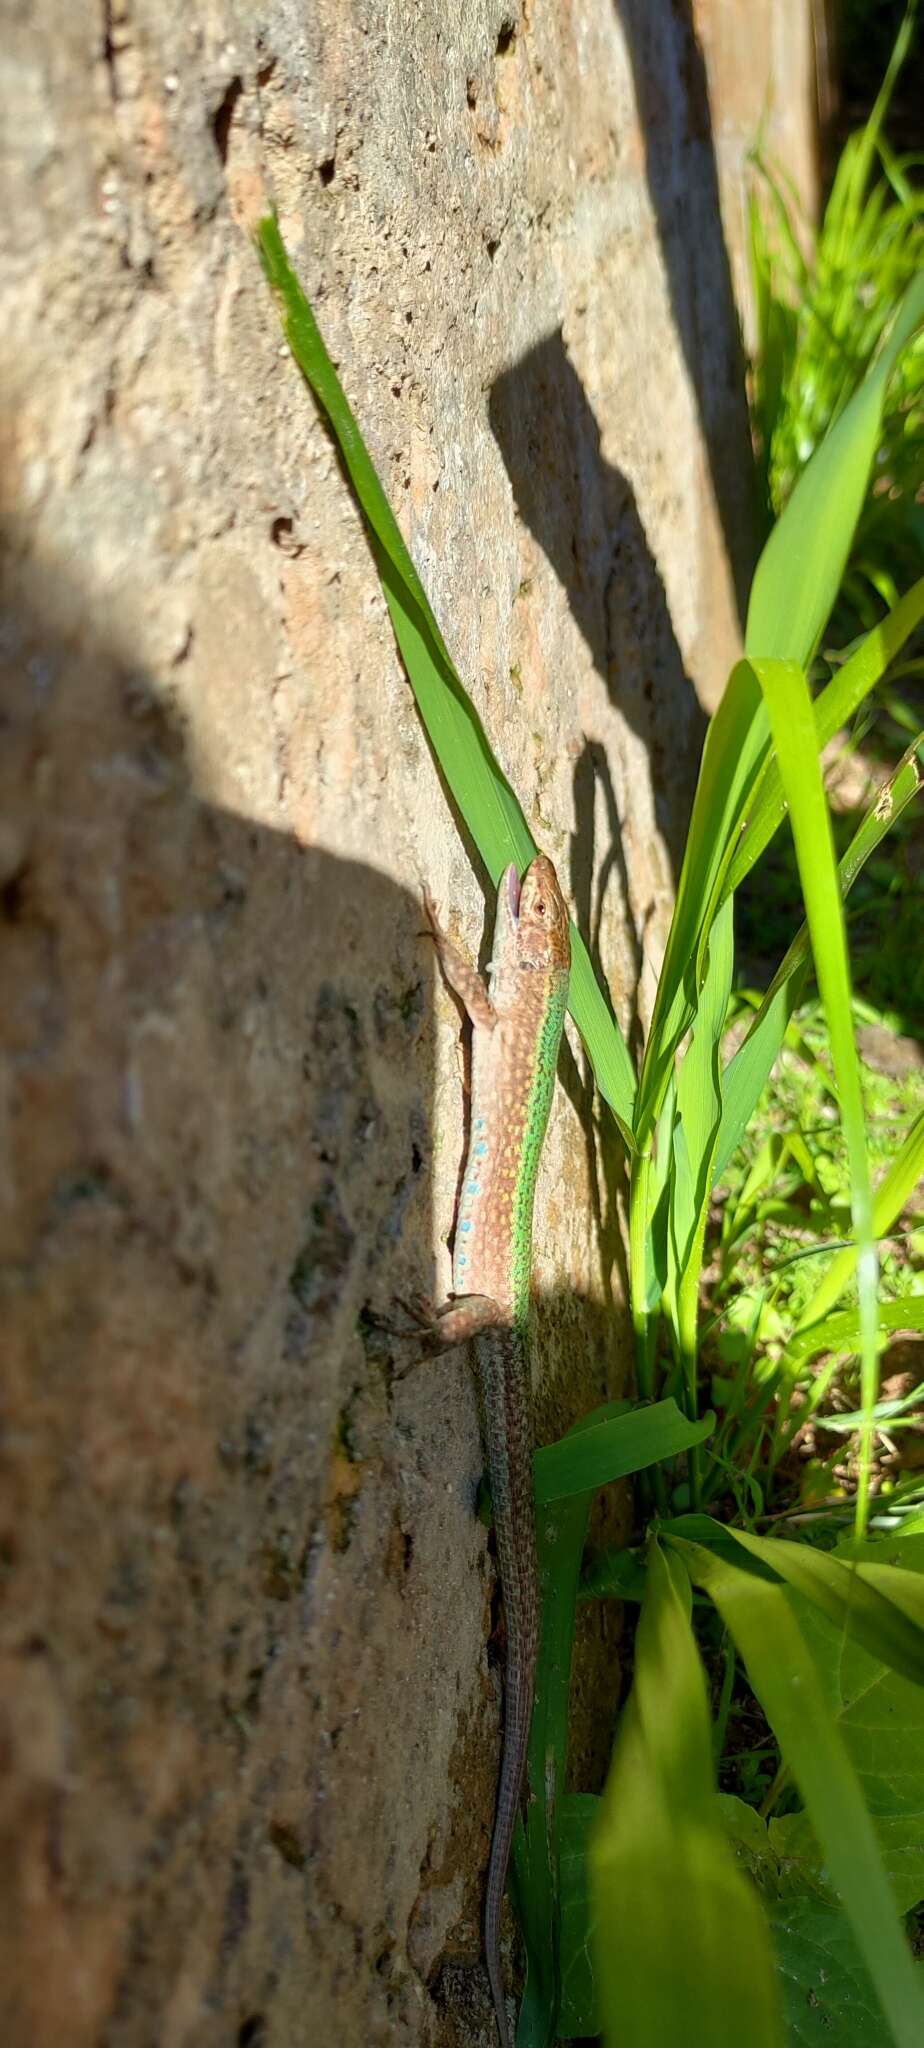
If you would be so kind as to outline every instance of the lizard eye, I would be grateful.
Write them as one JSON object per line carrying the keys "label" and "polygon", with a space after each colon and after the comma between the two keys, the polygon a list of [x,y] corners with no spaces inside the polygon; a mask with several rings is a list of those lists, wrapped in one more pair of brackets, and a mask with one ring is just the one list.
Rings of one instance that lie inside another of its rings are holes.
{"label": "lizard eye", "polygon": [[535,907],[536,913],[539,917],[544,917],[546,908],[544,900],[540,899],[537,902]]}

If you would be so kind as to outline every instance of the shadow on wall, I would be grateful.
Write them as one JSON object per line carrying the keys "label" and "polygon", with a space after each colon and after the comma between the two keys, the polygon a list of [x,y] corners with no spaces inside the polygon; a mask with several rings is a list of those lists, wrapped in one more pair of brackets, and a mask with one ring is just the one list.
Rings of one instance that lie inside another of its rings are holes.
{"label": "shadow on wall", "polygon": [[[489,397],[489,418],[509,475],[519,515],[543,549],[567,595],[574,618],[611,699],[648,752],[657,824],[672,863],[675,884],[680,871],[689,812],[706,723],[675,638],[663,582],[647,541],[630,482],[602,454],[599,428],[559,331],[548,336],[496,380]],[[623,901],[630,901],[616,794],[603,748],[587,741],[575,771],[575,833],[570,881],[576,920],[587,937],[598,973],[606,978],[599,952],[599,928],[605,892],[613,867],[620,871]],[[594,841],[597,785],[601,790],[609,831],[593,888],[598,857]],[[636,997],[643,961],[636,951]]]}
{"label": "shadow on wall", "polygon": [[[236,2041],[296,2037],[311,2003],[308,1926],[326,1913],[307,1865],[334,1866],[333,1813],[351,1854],[367,1853],[368,1823],[340,1779],[376,1768],[354,1726],[357,1648],[333,1650],[328,1609],[339,1592],[379,1654],[385,1625],[401,1630],[405,1571],[398,1467],[365,1489],[356,1475],[391,1407],[386,1368],[368,1365],[368,1299],[393,1287],[399,1245],[407,1283],[428,1280],[432,966],[419,939],[419,905],[379,873],[311,849],[197,797],[169,690],[140,671],[130,649],[95,639],[82,596],[53,563],[30,581],[12,571],[3,612],[0,993],[5,1130],[0,1171],[0,1273],[4,1302],[4,1838],[3,1983],[9,2040],[95,2043],[101,2036]],[[341,1918],[314,1956],[320,1986],[355,1968],[352,1924]],[[439,1393],[462,1442],[472,1393],[457,1373],[417,1396],[421,1429]],[[392,1560],[374,1604],[349,1555],[354,1535]]]}
{"label": "shadow on wall", "polygon": [[644,141],[647,183],[655,213],[674,317],[696,401],[743,630],[757,547],[757,520],[740,332],[722,223],[707,74],[695,28],[693,0],[613,0],[632,65],[639,124]]}
{"label": "shadow on wall", "polygon": [[[6,1762],[0,1960],[10,2041],[167,2038],[254,2044],[261,2040],[419,2029],[421,1979],[434,1988],[453,1939],[480,1979],[480,1869],[494,1801],[496,1696],[483,1665],[446,1704],[445,1615],[457,1614],[461,1641],[481,1642],[483,1535],[473,1513],[481,1457],[471,1376],[457,1354],[397,1377],[394,1346],[379,1326],[398,1293],[431,1283],[432,951],[421,938],[419,903],[375,870],[330,856],[203,800],[194,790],[169,690],[139,671],[130,649],[95,637],[81,596],[51,562],[41,574],[12,569],[3,613],[0,883],[0,1010],[7,1128],[0,1183],[0,1281],[4,1290],[3,1682],[0,1740]],[[553,1435],[605,1395],[616,1342],[613,1319],[571,1296],[556,1309],[544,1339],[542,1434]],[[432,1817],[447,1812],[447,1773],[464,1793],[440,1853]],[[408,1758],[421,1784],[408,1803]]]}

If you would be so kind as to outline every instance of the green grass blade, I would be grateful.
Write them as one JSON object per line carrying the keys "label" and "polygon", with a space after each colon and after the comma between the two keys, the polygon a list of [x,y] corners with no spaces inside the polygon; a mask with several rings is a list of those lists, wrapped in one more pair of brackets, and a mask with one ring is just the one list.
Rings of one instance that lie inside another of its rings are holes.
{"label": "green grass blade", "polygon": [[[840,1309],[837,1315],[829,1315],[789,1341],[781,1359],[781,1375],[793,1387],[808,1361],[822,1351],[832,1354],[825,1367],[803,1379],[803,1403],[787,1421],[789,1402],[779,1415],[779,1446],[772,1455],[774,1465],[823,1401],[842,1358],[856,1354],[860,1332],[855,1309]],[[900,1300],[882,1300],[879,1304],[879,1329],[924,1329],[924,1294],[901,1294]],[[820,1417],[820,1426],[830,1430],[836,1420],[853,1433],[860,1425],[860,1414],[839,1413],[838,1417]],[[884,1402],[878,1400],[872,1416],[878,1428]]]}
{"label": "green grass blade", "polygon": [[865,126],[854,139],[857,145],[855,153],[844,152],[846,175],[843,191],[837,176],[826,211],[823,239],[829,234],[829,216],[836,215],[837,234],[832,239],[831,259],[842,264],[849,258],[851,243],[873,166],[882,128],[898,75],[908,54],[914,30],[917,0],[911,0],[899,29],[882,84]]}
{"label": "green grass blade", "polygon": [[750,798],[769,736],[756,676],[748,663],[737,663],[707,733],[675,906],[650,1029],[636,1105],[636,1135],[640,1149],[649,1141],[672,1070],[675,1050],[694,1013],[699,993],[695,972],[724,877],[724,868]]}
{"label": "green grass blade", "polygon": [[678,1563],[653,1542],[636,1645],[633,1691],[622,1718],[589,1861],[600,2017],[607,2048],[660,2048],[682,2042],[697,2048],[782,2048],[783,2035],[768,1932],[757,1894],[736,1867],[723,1831],[714,1790],[710,1724],[704,1677],[690,1623],[690,1584]]}
{"label": "green grass blade", "polygon": [[[781,1362],[787,1371],[794,1373],[812,1357],[823,1351],[845,1354],[856,1354],[859,1341],[859,1322],[856,1308],[849,1308],[831,1315],[792,1336],[787,1343]],[[924,1296],[906,1295],[897,1300],[879,1303],[879,1317],[882,1330],[924,1329]]]}
{"label": "green grass blade", "polygon": [[[872,1206],[872,1229],[875,1239],[887,1236],[924,1173],[924,1110],[914,1120],[898,1153],[875,1190]],[[852,1279],[858,1261],[859,1245],[852,1242],[832,1261],[799,1319],[796,1332],[814,1332],[819,1322],[825,1319]]]}
{"label": "green grass blade", "polygon": [[[786,1028],[802,996],[809,957],[809,927],[804,923],[770,985],[744,1041],[724,1074],[722,1119],[714,1165],[714,1181],[718,1181],[747,1128],[781,1046]],[[837,868],[842,898],[846,898],[863,867],[922,786],[921,764],[924,732],[917,735],[890,778],[877,793]]]}
{"label": "green grass blade", "polygon": [[[281,300],[285,333],[294,357],[328,421],[367,528],[399,649],[419,710],[451,794],[494,883],[506,865],[513,860],[522,871],[536,850],[519,802],[496,761],[478,715],[458,675],[308,303],[291,266],[275,218],[260,223],[257,243],[268,281]],[[630,1148],[634,1112],[635,1078],[628,1050],[596,979],[584,943],[573,925],[570,1009],[586,1046],[600,1091],[609,1103]]]}
{"label": "green grass blade", "polygon": [[[917,581],[884,620],[876,624],[814,702],[817,749],[819,753],[859,707],[889,667],[924,616],[924,576]],[[731,861],[723,885],[724,897],[734,892],[770,842],[787,812],[778,763],[770,757],[764,766],[748,814],[746,828]]]}
{"label": "green grass blade", "polygon": [[898,2048],[918,2048],[924,2034],[924,1996],[894,1908],[873,1825],[845,1745],[833,1718],[817,1668],[802,1633],[786,1587],[742,1571],[722,1555],[693,1544],[679,1545],[694,1582],[704,1587],[718,1607],[746,1665],[750,1681],[795,1778],[822,1850],[831,1880],[837,1890]]}
{"label": "green grass blade", "polygon": [[[661,1525],[664,1541],[701,1545],[737,1569],[781,1580],[841,1630],[842,1649],[851,1645],[916,1686],[924,1688],[924,1577],[920,1574],[924,1542],[914,1536],[902,1542],[864,1542],[852,1537],[833,1555],[808,1544],[779,1537],[760,1537],[739,1527],[732,1528],[701,1514],[688,1514]],[[599,1574],[605,1589],[606,1573]]]}
{"label": "green grass blade", "polygon": [[[811,701],[803,672],[788,662],[763,661],[753,664],[765,696],[783,787],[786,792],[819,989],[824,1005],[839,1096],[850,1177],[853,1226],[858,1249],[863,1405],[868,1415],[875,1403],[877,1387],[877,1260],[859,1068],[853,1030],[851,994],[843,912],[830,823],[819,760]],[[861,1435],[857,1516],[859,1533],[864,1533],[868,1509],[872,1428],[868,1422]]]}
{"label": "green grass blade", "polygon": [[924,319],[924,278],[922,274],[909,286],[874,365],[804,470],[762,553],[752,585],[744,645],[749,656],[796,662],[807,667],[814,655],[836,599],[847,562],[879,438],[888,381],[904,347]]}

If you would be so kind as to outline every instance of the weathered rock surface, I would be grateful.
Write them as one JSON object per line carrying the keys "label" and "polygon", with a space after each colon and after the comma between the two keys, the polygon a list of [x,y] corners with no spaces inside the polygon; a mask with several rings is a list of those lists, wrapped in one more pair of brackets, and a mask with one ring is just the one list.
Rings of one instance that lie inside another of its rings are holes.
{"label": "weathered rock surface", "polygon": [[[0,865],[2,1504],[3,2039],[13,2048],[481,2042],[493,2038],[478,1958],[480,1889],[492,1813],[499,1699],[490,1548],[472,1509],[481,1462],[475,1394],[463,1357],[397,1375],[397,1347],[380,1326],[401,1292],[443,1289],[462,1129],[457,1016],[420,934],[417,885],[425,875],[459,931],[480,944],[485,902],[417,720],[356,510],[281,339],[248,229],[271,196],[442,624],[500,755],[604,962],[623,1024],[649,1011],[702,727],[734,652],[749,548],[744,412],[702,67],[683,6],[364,0],[39,2],[5,8],[1,343],[4,573]],[[536,1280],[543,1304],[538,1428],[550,1436],[619,1383],[627,1357],[619,1301],[619,1162],[600,1156],[583,1066],[570,1059],[554,1112],[538,1206]],[[583,1670],[575,1772],[601,1770],[619,1688],[602,1621]]]}

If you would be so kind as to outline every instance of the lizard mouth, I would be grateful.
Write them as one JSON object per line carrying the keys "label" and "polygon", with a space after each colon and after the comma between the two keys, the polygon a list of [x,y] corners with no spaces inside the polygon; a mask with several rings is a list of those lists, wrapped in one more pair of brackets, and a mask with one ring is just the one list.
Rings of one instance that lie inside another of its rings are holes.
{"label": "lizard mouth", "polygon": [[518,918],[520,906],[521,886],[516,867],[512,863],[508,868],[506,874],[506,892],[509,911],[514,923]]}

